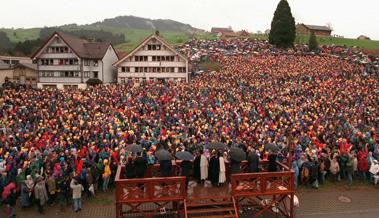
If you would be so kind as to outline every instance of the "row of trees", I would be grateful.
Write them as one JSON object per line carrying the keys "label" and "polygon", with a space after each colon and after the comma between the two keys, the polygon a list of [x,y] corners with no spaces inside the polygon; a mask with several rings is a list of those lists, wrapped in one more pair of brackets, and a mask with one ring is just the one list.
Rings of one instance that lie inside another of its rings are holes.
{"label": "row of trees", "polygon": [[[269,42],[277,47],[282,48],[288,48],[293,47],[296,36],[296,31],[295,20],[292,14],[291,9],[287,1],[288,0],[281,0],[278,5],[276,10],[271,24],[271,28],[269,36]],[[315,34],[312,32],[309,38],[309,51],[315,51],[318,47],[318,43]]]}
{"label": "row of trees", "polygon": [[53,27],[54,28],[44,28],[40,30],[39,39],[29,40],[22,42],[15,43],[11,42],[9,38],[5,32],[0,31],[0,54],[10,55],[14,55],[29,56],[41,46],[42,46],[44,42],[52,33],[56,31],[60,31],[67,32],[78,37],[85,39],[92,42],[110,42],[113,44],[120,44],[125,42],[125,38],[123,34],[114,34],[100,30],[84,30],[80,29],[69,31],[63,31],[62,29]]}

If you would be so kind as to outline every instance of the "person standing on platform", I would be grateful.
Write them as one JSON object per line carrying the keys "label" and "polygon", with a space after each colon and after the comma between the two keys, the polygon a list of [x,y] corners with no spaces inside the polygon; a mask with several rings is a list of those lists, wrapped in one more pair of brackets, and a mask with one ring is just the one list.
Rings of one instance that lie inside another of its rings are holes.
{"label": "person standing on platform", "polygon": [[219,181],[219,186],[220,186],[226,182],[226,173],[225,160],[221,152],[218,152],[219,166],[219,179],[218,183]]}
{"label": "person standing on platform", "polygon": [[218,186],[220,168],[220,164],[219,159],[215,150],[213,150],[212,153],[212,155],[209,162],[209,171],[208,169],[209,175],[209,179],[214,187],[217,186]]}
{"label": "person standing on platform", "polygon": [[138,153],[136,159],[134,161],[134,165],[136,174],[136,178],[144,178],[145,176],[146,171],[147,167],[147,160],[143,157],[142,157],[140,153]]}
{"label": "person standing on platform", "polygon": [[201,155],[200,160],[200,177],[202,182],[205,182],[206,179],[208,179],[208,160],[206,156],[204,154],[202,150],[200,152]]}
{"label": "person standing on platform", "polygon": [[249,151],[247,159],[248,160],[249,172],[250,173],[254,173],[259,172],[259,157],[254,148],[249,147]]}

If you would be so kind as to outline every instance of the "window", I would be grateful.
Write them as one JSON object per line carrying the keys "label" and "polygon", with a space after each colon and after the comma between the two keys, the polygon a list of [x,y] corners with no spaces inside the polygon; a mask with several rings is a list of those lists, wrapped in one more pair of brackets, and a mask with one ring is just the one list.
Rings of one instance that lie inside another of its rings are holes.
{"label": "window", "polygon": [[148,56],[143,56],[143,61],[146,61],[144,62],[148,61]]}
{"label": "window", "polygon": [[84,79],[85,78],[89,78],[90,76],[90,72],[88,71],[84,71],[83,74]]}
{"label": "window", "polygon": [[161,45],[156,45],[156,50],[161,50]]}
{"label": "window", "polygon": [[80,75],[80,73],[78,72],[74,72],[74,77],[79,77]]}
{"label": "window", "polygon": [[186,72],[186,68],[184,67],[179,67],[178,70],[179,73],[185,73]]}
{"label": "window", "polygon": [[64,61],[65,63],[64,59],[59,59],[59,65],[64,65]]}
{"label": "window", "polygon": [[93,62],[93,66],[97,67],[98,65],[98,60],[94,60]]}
{"label": "window", "polygon": [[152,61],[156,61],[157,57],[156,59],[156,56],[152,56]]}
{"label": "window", "polygon": [[161,57],[159,56],[157,56],[157,61],[160,62],[161,61]]}
{"label": "window", "polygon": [[135,56],[135,61],[138,62],[139,61],[138,56]]}
{"label": "window", "polygon": [[92,72],[93,76],[92,78],[98,78],[98,71],[94,71]]}
{"label": "window", "polygon": [[139,72],[139,68],[137,67],[135,67],[135,72]]}
{"label": "window", "polygon": [[84,60],[84,66],[90,66],[90,60]]}

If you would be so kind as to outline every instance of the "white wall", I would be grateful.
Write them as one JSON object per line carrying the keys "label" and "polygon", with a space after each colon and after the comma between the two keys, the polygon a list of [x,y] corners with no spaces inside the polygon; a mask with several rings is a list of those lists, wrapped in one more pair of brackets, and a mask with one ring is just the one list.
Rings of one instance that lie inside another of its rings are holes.
{"label": "white wall", "polygon": [[103,58],[102,63],[103,61],[103,69],[104,79],[103,83],[108,83],[117,82],[117,77],[116,70],[113,66],[113,65],[117,60],[118,62],[118,57],[115,51],[112,46],[109,46],[107,52]]}

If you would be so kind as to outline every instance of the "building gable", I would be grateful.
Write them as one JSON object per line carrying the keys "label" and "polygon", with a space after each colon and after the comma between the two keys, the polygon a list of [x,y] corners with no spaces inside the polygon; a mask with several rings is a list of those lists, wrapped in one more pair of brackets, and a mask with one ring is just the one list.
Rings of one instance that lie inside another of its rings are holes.
{"label": "building gable", "polygon": [[78,53],[76,52],[75,51],[70,44],[66,42],[62,36],[56,32],[50,36],[42,47],[41,47],[33,54],[32,59],[36,59],[38,57],[52,44],[57,43],[56,40],[58,39],[60,40],[60,44],[62,44],[68,47],[72,52],[73,53],[78,57],[79,57]]}
{"label": "building gable", "polygon": [[132,51],[127,55],[125,56],[115,63],[114,64],[115,68],[116,67],[127,60],[130,57],[134,56],[137,52],[142,50],[145,47],[143,46],[149,45],[149,43],[155,40],[160,43],[161,46],[164,46],[169,50],[180,57],[185,61],[189,61],[188,60],[185,56],[178,52],[169,44],[164,40],[162,38],[155,34],[152,34],[152,35],[148,37],[139,45]]}

